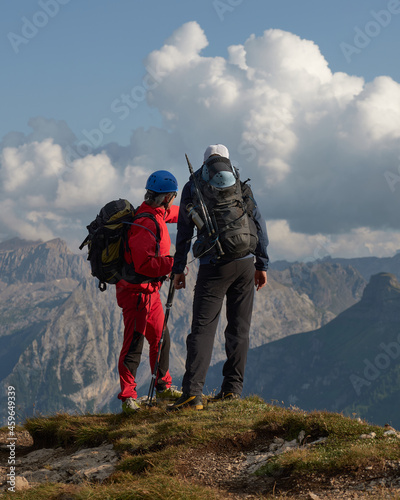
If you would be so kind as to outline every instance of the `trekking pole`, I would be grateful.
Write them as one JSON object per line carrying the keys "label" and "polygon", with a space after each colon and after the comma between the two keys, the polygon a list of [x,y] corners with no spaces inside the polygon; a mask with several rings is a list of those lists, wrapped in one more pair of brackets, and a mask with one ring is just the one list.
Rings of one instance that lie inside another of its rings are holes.
{"label": "trekking pole", "polygon": [[162,334],[159,342],[157,355],[155,364],[150,385],[147,399],[146,404],[152,407],[152,402],[155,386],[161,353],[163,343],[169,315],[170,310],[172,306],[173,299],[175,291],[174,282],[174,276],[172,273],[170,276],[170,283],[169,290],[167,298]]}
{"label": "trekking pole", "polygon": [[197,178],[194,174],[193,168],[187,154],[185,154],[186,159],[189,169],[194,185],[195,189],[199,202],[199,207],[202,212],[207,231],[210,238],[215,238],[218,257],[224,255],[218,236],[215,230],[213,222],[209,214],[208,209],[205,203]]}

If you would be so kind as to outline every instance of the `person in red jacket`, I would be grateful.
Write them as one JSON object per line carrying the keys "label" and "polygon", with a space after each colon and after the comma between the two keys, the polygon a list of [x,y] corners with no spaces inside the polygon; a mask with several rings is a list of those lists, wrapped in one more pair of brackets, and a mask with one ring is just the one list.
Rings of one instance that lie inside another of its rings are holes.
{"label": "person in red jacket", "polygon": [[[178,185],[176,179],[171,173],[162,170],[152,173],[146,182],[146,192],[144,201],[135,214],[151,214],[158,223],[160,234],[159,245],[156,239],[157,227],[153,219],[146,216],[135,219],[135,224],[129,229],[128,236],[129,251],[125,251],[125,259],[128,264],[133,263],[136,272],[148,278],[144,283],[134,284],[121,280],[116,285],[116,294],[118,305],[122,308],[124,324],[124,338],[118,365],[121,390],[117,397],[122,401],[122,410],[127,413],[134,412],[140,408],[136,401],[137,396],[135,379],[141,356],[145,337],[149,344],[150,367],[153,373],[164,320],[164,314],[159,293],[163,278],[171,272],[174,258],[169,255],[171,242],[166,223],[177,223],[179,207],[172,204],[177,194]],[[165,331],[156,382],[156,394],[164,394],[171,391],[171,377],[169,371],[169,351],[170,345],[169,332]]]}

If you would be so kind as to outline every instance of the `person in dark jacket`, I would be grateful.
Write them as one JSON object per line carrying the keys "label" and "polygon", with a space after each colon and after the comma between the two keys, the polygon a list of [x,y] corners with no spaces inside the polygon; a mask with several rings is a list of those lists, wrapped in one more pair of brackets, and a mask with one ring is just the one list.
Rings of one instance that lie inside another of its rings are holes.
{"label": "person in dark jacket", "polygon": [[[216,401],[240,397],[242,390],[249,343],[249,335],[255,286],[257,291],[267,285],[268,256],[267,252],[268,238],[265,223],[253,198],[254,206],[252,216],[257,229],[258,242],[255,252],[256,258],[251,253],[234,259],[218,258],[215,245],[210,251],[200,256],[200,264],[195,288],[191,331],[187,338],[187,348],[186,369],[182,383],[183,394],[174,404],[169,406],[169,410],[178,410],[185,407],[191,407],[199,410],[203,408],[202,392],[207,372],[211,361],[214,339],[224,297],[227,299],[226,306],[227,326],[225,332],[225,346],[227,358],[223,368],[223,379],[220,392],[208,401]],[[176,249],[172,271],[174,275],[174,284],[176,289],[185,288],[185,268],[195,225],[187,207],[196,204],[192,177],[184,187],[181,199],[177,230]],[[228,187],[234,185],[238,174],[234,167],[228,168],[229,151],[224,145],[216,144],[208,147],[205,152],[203,167],[193,175],[202,175],[202,179],[219,188]],[[213,155],[219,155],[223,160],[221,172],[205,168],[207,160]]]}
{"label": "person in dark jacket", "polygon": [[[164,321],[164,314],[159,293],[162,283],[162,278],[170,273],[173,265],[173,257],[169,255],[171,242],[166,223],[177,223],[179,207],[172,205],[177,193],[178,185],[174,176],[166,171],[156,171],[147,179],[145,199],[135,214],[147,213],[154,216],[158,223],[160,231],[160,243],[156,242],[157,227],[154,221],[147,217],[137,218],[128,233],[129,250],[125,252],[125,260],[129,265],[133,262],[136,273],[154,279],[147,283],[134,284],[121,280],[116,285],[116,294],[118,305],[122,308],[124,324],[124,338],[118,365],[121,390],[117,397],[122,401],[122,411],[129,413],[138,410],[135,376],[139,365],[145,337],[149,344],[150,367],[153,374]],[[170,345],[169,332],[165,331],[156,382],[156,394],[170,392],[172,380],[169,371],[169,351]]]}

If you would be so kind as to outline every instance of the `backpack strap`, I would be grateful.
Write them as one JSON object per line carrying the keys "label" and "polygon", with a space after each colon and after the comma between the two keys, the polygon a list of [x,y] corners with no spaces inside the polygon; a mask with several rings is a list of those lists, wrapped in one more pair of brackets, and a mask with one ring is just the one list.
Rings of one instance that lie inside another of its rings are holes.
{"label": "backpack strap", "polygon": [[[156,242],[156,249],[155,256],[157,257],[159,256],[160,246],[160,238],[161,240],[160,231],[160,227],[154,215],[150,213],[143,212],[138,214],[133,217],[133,221],[134,221],[141,218],[147,218],[151,219],[154,223],[156,227],[156,234],[148,228],[147,227],[140,224],[136,224],[133,222],[127,222],[127,224],[136,226],[145,229],[151,233],[154,237]],[[128,240],[127,243],[127,248],[128,246]]]}
{"label": "backpack strap", "polygon": [[247,181],[240,181],[243,200],[246,206],[246,210],[249,216],[253,218],[253,212],[257,204],[254,198],[254,196],[251,187],[249,183],[250,179],[245,180]]}

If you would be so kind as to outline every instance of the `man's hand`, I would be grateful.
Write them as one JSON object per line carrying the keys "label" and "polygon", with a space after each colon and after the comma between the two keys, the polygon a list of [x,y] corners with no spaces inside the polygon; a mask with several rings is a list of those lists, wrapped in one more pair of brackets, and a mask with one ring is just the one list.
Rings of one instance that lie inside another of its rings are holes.
{"label": "man's hand", "polygon": [[176,290],[181,289],[186,287],[185,278],[185,274],[183,273],[179,273],[181,274],[175,274],[174,277],[174,286]]}
{"label": "man's hand", "polygon": [[256,270],[254,279],[256,288],[257,291],[262,288],[267,284],[267,275],[266,271],[264,271]]}

